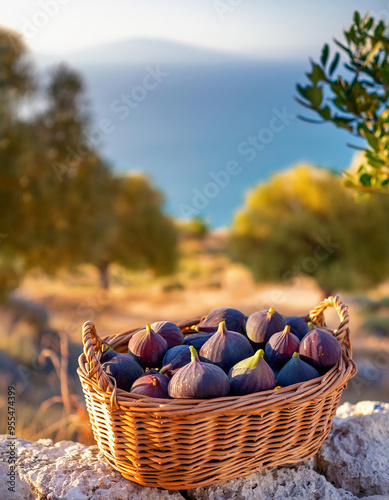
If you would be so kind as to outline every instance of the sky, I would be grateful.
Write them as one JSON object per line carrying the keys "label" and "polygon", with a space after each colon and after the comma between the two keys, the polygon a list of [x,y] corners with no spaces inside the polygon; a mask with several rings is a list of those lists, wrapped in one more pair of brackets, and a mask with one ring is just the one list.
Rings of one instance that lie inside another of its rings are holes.
{"label": "sky", "polygon": [[72,53],[117,41],[141,38],[164,39],[207,48],[213,50],[242,54],[267,59],[295,59],[306,58],[316,47],[318,51],[324,42],[336,35],[340,36],[342,28],[349,26],[353,10],[357,9],[363,12],[367,10],[385,19],[389,20],[389,1],[331,0],[323,2],[309,0],[279,1],[259,0],[83,0],[0,0],[0,24],[23,33],[28,44],[34,53],[66,56]]}

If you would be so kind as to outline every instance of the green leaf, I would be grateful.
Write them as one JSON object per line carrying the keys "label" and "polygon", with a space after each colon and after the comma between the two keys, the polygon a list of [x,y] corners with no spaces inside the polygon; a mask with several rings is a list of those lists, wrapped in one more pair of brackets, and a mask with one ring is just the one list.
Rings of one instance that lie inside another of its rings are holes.
{"label": "green leaf", "polygon": [[370,174],[366,173],[365,173],[361,175],[359,179],[360,182],[363,186],[367,187],[371,186],[371,180],[372,176]]}
{"label": "green leaf", "polygon": [[331,77],[336,68],[339,62],[340,56],[341,55],[337,52],[332,62],[329,70],[329,74]]}
{"label": "green leaf", "polygon": [[321,116],[326,120],[330,120],[331,118],[331,112],[329,106],[325,106],[325,107],[319,110],[318,111]]}
{"label": "green leaf", "polygon": [[359,26],[360,24],[361,16],[360,18],[360,13],[357,11],[355,11],[353,17],[353,19],[356,25]]}
{"label": "green leaf", "polygon": [[381,186],[385,186],[389,184],[389,176],[388,178],[384,180],[381,184]]}
{"label": "green leaf", "polygon": [[321,62],[323,66],[325,66],[328,58],[329,52],[329,45],[327,44],[325,44],[322,51],[321,58]]}
{"label": "green leaf", "polygon": [[308,99],[312,104],[314,108],[318,108],[320,105],[322,101],[323,97],[323,93],[321,87],[314,86],[316,87],[307,87],[308,95]]}
{"label": "green leaf", "polygon": [[318,64],[312,63],[312,69],[311,73],[307,74],[308,77],[312,82],[315,86],[320,81],[327,81],[327,79],[322,69]]}

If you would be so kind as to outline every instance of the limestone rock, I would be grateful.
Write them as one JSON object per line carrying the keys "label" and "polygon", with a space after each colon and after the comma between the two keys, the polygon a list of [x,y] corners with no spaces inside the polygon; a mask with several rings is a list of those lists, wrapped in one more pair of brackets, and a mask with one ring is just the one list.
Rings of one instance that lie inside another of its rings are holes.
{"label": "limestone rock", "polygon": [[331,434],[317,454],[317,470],[325,475],[335,486],[344,488],[359,497],[371,495],[389,495],[389,403],[363,402],[353,406],[347,404],[342,406],[338,411]]}
{"label": "limestone rock", "polygon": [[[183,500],[182,495],[177,492],[169,492],[164,490],[143,487],[125,479],[119,473],[114,470],[99,452],[97,446],[87,447],[78,443],[64,441],[53,444],[51,440],[46,439],[35,442],[18,439],[17,452],[17,470],[20,480],[20,488],[26,484],[25,490],[20,489],[20,495],[9,498],[27,500],[33,499],[66,500],[121,500]],[[3,454],[6,443],[3,436],[0,442],[0,447]],[[0,484],[0,491],[4,492],[3,480]]]}
{"label": "limestone rock", "polygon": [[301,465],[297,468],[291,467],[273,468],[256,473],[244,478],[232,480],[204,488],[198,488],[188,492],[190,497],[196,500],[297,500],[357,500],[356,496],[342,489],[338,489],[328,482],[325,477],[319,474],[305,465]]}

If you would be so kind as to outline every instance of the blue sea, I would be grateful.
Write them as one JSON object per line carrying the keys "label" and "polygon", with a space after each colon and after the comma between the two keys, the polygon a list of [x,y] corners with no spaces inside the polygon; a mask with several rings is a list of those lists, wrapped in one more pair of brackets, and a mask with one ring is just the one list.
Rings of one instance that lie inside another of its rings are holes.
{"label": "blue sea", "polygon": [[345,144],[351,139],[347,133],[336,128],[331,124],[316,125],[303,122],[295,116],[300,113],[309,116],[309,112],[296,103],[296,82],[306,82],[305,72],[309,69],[309,63],[292,61],[267,62],[233,58],[212,58],[205,61],[197,60],[122,64],[113,58],[111,62],[106,60],[100,64],[80,64],[79,68],[85,77],[88,98],[93,116],[92,137],[105,158],[116,171],[141,171],[147,173],[155,184],[165,194],[165,210],[176,217],[199,216],[205,218],[213,228],[229,225],[235,212],[244,202],[245,194],[256,185],[270,178],[272,174],[301,162],[308,162],[318,166],[341,170],[347,168],[355,152]]}

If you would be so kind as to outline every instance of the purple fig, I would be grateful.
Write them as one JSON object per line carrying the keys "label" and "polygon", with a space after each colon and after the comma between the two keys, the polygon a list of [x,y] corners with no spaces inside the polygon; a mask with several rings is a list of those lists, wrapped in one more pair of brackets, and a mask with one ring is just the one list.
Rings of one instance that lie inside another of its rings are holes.
{"label": "purple fig", "polygon": [[192,329],[198,332],[209,334],[216,333],[216,332],[218,328],[216,325],[216,327],[212,326],[202,326],[196,325],[192,327]]}
{"label": "purple fig", "polygon": [[159,373],[155,374],[145,374],[133,382],[130,392],[155,398],[168,398],[168,392],[169,378],[165,375]]}
{"label": "purple fig", "polygon": [[[200,332],[198,333],[186,335],[184,339],[183,344],[188,346],[192,345],[194,346],[196,350],[201,350],[200,349],[205,343],[207,341],[211,338],[214,333],[204,333]],[[217,328],[215,331],[216,332]]]}
{"label": "purple fig", "polygon": [[266,355],[270,363],[277,365],[282,365],[286,363],[292,356],[294,352],[298,351],[300,342],[298,338],[295,335],[291,333],[289,325],[286,325],[284,330],[280,332],[273,334],[270,338],[266,345],[265,349]]}
{"label": "purple fig", "polygon": [[246,337],[239,333],[228,330],[227,329],[225,321],[219,323],[218,331],[200,348],[200,355],[221,368],[227,373],[231,367],[241,360],[253,355],[254,351],[250,343]]}
{"label": "purple fig", "polygon": [[295,316],[285,317],[285,323],[290,326],[290,329],[291,333],[298,337],[300,341],[309,331],[308,323],[305,321],[304,317]]}
{"label": "purple fig", "polygon": [[342,348],[338,340],[332,335],[323,329],[316,327],[311,330],[301,341],[299,349],[299,354],[302,360],[313,366],[319,370],[325,370],[336,364],[340,359],[342,355]]}
{"label": "purple fig", "polygon": [[165,374],[170,377],[176,373],[179,369],[188,364],[191,360],[191,355],[190,350],[188,345],[180,345],[172,348],[167,351],[163,359],[162,364],[161,373]]}
{"label": "purple fig", "polygon": [[273,334],[281,331],[285,328],[285,323],[284,319],[274,308],[270,308],[267,312],[266,310],[256,312],[249,316],[246,326],[247,335],[250,340],[256,344],[263,345],[268,341]]}
{"label": "purple fig", "polygon": [[168,393],[171,398],[184,398],[207,399],[227,396],[230,390],[230,383],[228,377],[222,369],[210,363],[200,361],[196,350],[193,346],[189,346],[191,354],[191,359],[190,363],[179,369],[173,376],[170,381],[168,388]]}
{"label": "purple fig", "polygon": [[300,359],[299,355],[296,351],[292,357],[283,367],[280,371],[277,376],[277,384],[283,387],[310,380],[316,378],[320,376],[318,372],[314,367]]}
{"label": "purple fig", "polygon": [[197,325],[199,329],[203,327],[218,327],[221,321],[225,321],[228,330],[240,333],[246,336],[246,327],[247,316],[238,310],[231,308],[217,308],[219,309],[212,310],[207,316],[202,319],[198,325]]}
{"label": "purple fig", "polygon": [[[189,345],[180,345],[172,348],[167,351],[163,359],[162,363],[162,367],[160,372],[168,376],[168,377],[172,377],[179,369],[187,364],[191,361],[191,355]],[[210,362],[200,356],[200,360],[206,362]]]}
{"label": "purple fig", "polygon": [[169,321],[162,321],[156,322],[151,324],[151,328],[165,339],[168,345],[168,349],[183,343],[184,337],[182,332],[179,327],[175,324]]}
{"label": "purple fig", "polygon": [[133,382],[143,374],[143,370],[133,357],[127,354],[118,354],[110,360],[102,364],[102,369],[109,375],[115,378],[117,387],[126,391],[130,391]]}
{"label": "purple fig", "polygon": [[152,369],[147,369],[142,376],[155,374],[159,373],[159,371],[155,369],[151,368]]}
{"label": "purple fig", "polygon": [[105,363],[105,362],[109,361],[119,354],[112,348],[110,346],[106,351],[101,354],[100,361],[101,364]]}
{"label": "purple fig", "polygon": [[150,325],[147,325],[145,329],[138,332],[130,338],[128,345],[129,352],[143,368],[151,368],[158,367],[160,364],[164,355],[168,349],[167,341],[157,333],[153,331]]}
{"label": "purple fig", "polygon": [[276,385],[276,379],[272,370],[263,358],[264,352],[261,348],[252,356],[239,362],[232,367],[229,373],[231,388],[231,393],[234,395],[244,395],[261,391],[274,389]]}

